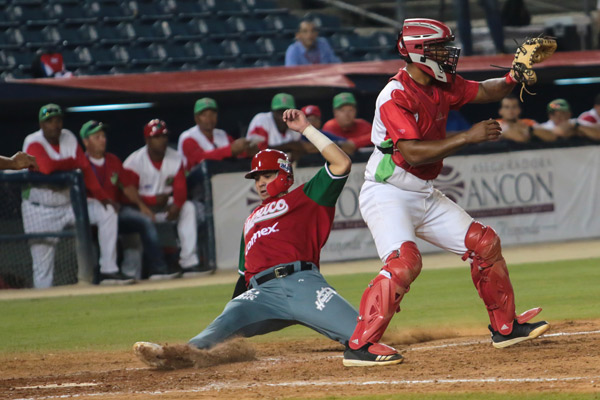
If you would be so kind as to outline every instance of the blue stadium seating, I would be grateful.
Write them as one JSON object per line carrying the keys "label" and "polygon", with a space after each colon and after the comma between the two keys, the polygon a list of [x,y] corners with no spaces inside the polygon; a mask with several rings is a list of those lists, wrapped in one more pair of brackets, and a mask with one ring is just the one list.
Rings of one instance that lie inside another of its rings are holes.
{"label": "blue stadium seating", "polygon": [[[60,42],[61,46],[68,48],[73,47],[84,45],[89,46],[93,45],[96,37],[94,35],[94,29],[91,25],[85,24],[80,25],[69,25],[58,28],[58,32],[60,37]],[[65,53],[69,53],[67,50]]]}
{"label": "blue stadium seating", "polygon": [[[283,64],[286,49],[293,41],[301,19],[280,6],[276,0],[0,0],[0,7],[4,12],[0,13],[0,77],[20,77],[27,74],[36,51],[48,48],[61,51],[67,68],[82,74],[121,73],[219,68],[262,67]],[[394,35],[380,31],[366,37],[355,35],[351,29],[343,27],[338,17],[320,13],[312,13],[305,16],[313,19],[319,28],[322,36],[328,37],[337,54],[345,61],[396,58]]]}
{"label": "blue stadium seating", "polygon": [[234,32],[237,32],[237,36],[242,37],[256,37],[267,36],[275,34],[276,30],[268,26],[267,22],[261,19],[255,18],[243,17],[245,18],[237,17],[233,17],[227,20],[229,25]]}
{"label": "blue stadium seating", "polygon": [[175,41],[182,41],[186,42],[190,40],[197,40],[209,37],[208,36],[208,33],[202,31],[199,23],[197,19],[193,19],[189,21],[173,20],[168,23],[168,34],[169,38]]}
{"label": "blue stadium seating", "polygon": [[168,25],[168,22],[163,20],[157,20],[155,21],[139,22],[132,24],[135,40],[138,43],[158,43],[166,41],[168,38],[168,33],[166,29]]}

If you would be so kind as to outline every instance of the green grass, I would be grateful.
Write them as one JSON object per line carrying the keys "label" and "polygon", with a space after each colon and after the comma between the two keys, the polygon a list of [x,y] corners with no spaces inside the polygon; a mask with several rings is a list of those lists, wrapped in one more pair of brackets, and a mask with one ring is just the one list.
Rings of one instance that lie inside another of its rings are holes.
{"label": "green grass", "polygon": [[[231,295],[234,286],[229,284],[193,288],[103,295],[74,296],[29,300],[0,300],[0,352],[12,352],[62,350],[127,350],[135,341],[144,340],[160,342],[181,343],[196,335],[220,313]],[[600,295],[600,259],[514,265],[509,268],[516,295],[517,313],[536,306],[543,306],[542,318],[553,321],[600,318],[600,309],[596,306]],[[391,329],[403,329],[441,327],[479,327],[484,329],[488,322],[487,314],[472,284],[468,267],[437,270],[424,270],[402,302],[402,312],[392,319]],[[363,291],[374,274],[355,274],[329,277],[329,282],[356,307]],[[252,340],[257,341],[295,339],[320,336],[305,327],[296,326]],[[451,399],[456,397],[439,397],[439,399]]]}

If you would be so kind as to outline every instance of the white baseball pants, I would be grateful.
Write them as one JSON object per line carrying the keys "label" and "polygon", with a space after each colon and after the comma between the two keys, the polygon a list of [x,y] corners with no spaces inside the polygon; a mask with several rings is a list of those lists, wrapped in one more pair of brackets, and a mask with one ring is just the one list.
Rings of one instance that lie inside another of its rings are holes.
{"label": "white baseball pants", "polygon": [[[113,273],[119,271],[116,262],[117,214],[111,205],[106,208],[97,200],[88,198],[88,211],[90,223],[98,226],[98,235],[100,251],[100,273]],[[60,231],[69,225],[75,224],[75,217],[70,203],[64,206],[50,207],[23,199],[22,210],[24,229],[25,233],[30,233]],[[55,237],[46,239],[38,239],[30,241],[30,247],[33,263],[33,283],[35,288],[43,288],[52,287],[53,281],[55,247],[58,241]]]}
{"label": "white baseball pants", "polygon": [[405,241],[416,241],[416,236],[445,250],[461,255],[467,251],[464,241],[467,231],[473,220],[463,209],[438,190],[434,188],[430,181],[420,181],[424,184],[419,188],[410,188],[416,190],[405,190],[388,183],[380,183],[367,180],[363,185],[360,193],[359,202],[361,213],[373,236],[379,256],[384,263],[390,253],[400,248]]}
{"label": "white baseball pants", "polygon": [[[196,210],[193,203],[188,200],[182,205],[177,224],[177,229],[180,246],[180,255],[179,264],[182,268],[186,268],[198,265],[199,263],[199,259],[197,253],[197,225]],[[161,222],[166,221],[167,212],[161,212],[154,215],[157,222]],[[172,204],[172,198],[170,198],[169,204]]]}

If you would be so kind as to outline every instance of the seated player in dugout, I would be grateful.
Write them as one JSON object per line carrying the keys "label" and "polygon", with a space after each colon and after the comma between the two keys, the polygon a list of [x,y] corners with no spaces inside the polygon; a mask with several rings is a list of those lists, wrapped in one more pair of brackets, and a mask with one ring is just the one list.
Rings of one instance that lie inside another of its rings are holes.
{"label": "seated player in dugout", "polygon": [[[537,308],[516,315],[515,298],[506,263],[503,257],[500,239],[493,228],[474,220],[468,213],[433,186],[433,180],[440,174],[444,158],[467,145],[498,140],[500,133],[500,124],[491,118],[474,124],[469,130],[447,137],[445,127],[449,110],[459,110],[464,104],[497,102],[513,90],[517,83],[532,84],[536,73],[524,63],[517,61],[505,76],[479,82],[466,80],[455,72],[461,50],[449,44],[455,39],[449,27],[435,19],[405,19],[397,44],[400,56],[407,63],[387,84],[377,97],[372,139],[376,146],[366,166],[364,183],[359,194],[360,211],[372,234],[380,258],[385,265],[365,290],[360,303],[358,323],[343,358],[344,366],[366,366],[399,364],[404,359],[395,349],[379,342],[395,313],[400,311],[400,303],[421,271],[422,261],[416,242],[417,237],[471,261],[471,277],[488,314],[492,345],[496,348],[502,348],[538,337],[550,328],[546,321],[528,322],[542,310]],[[521,52],[535,52],[538,63],[550,56],[556,48],[555,40],[535,37],[519,47],[515,60],[521,59]]]}
{"label": "seated player in dugout", "polygon": [[182,133],[179,137],[178,142],[178,151],[183,158],[184,164],[187,171],[191,170],[195,166],[204,160],[221,160],[234,157],[251,157],[257,153],[258,149],[255,143],[251,142],[245,138],[234,139],[225,131],[217,128],[218,116],[218,106],[216,101],[211,98],[205,97],[196,101],[194,108],[194,120],[196,124]]}
{"label": "seated player in dugout", "polygon": [[[290,129],[301,132],[321,153],[327,162],[310,181],[290,191],[293,181],[293,170],[286,154],[277,150],[267,149],[260,152],[253,158],[250,171],[244,177],[253,180],[262,202],[245,221],[240,252],[240,270],[243,274],[243,292],[228,303],[222,313],[204,330],[187,343],[193,349],[209,349],[222,342],[235,336],[249,337],[275,331],[294,324],[302,324],[334,340],[346,345],[356,325],[357,311],[329,285],[321,274],[319,266],[320,253],[331,231],[336,203],[350,172],[351,160],[338,146],[311,125],[300,110],[288,109],[282,115]],[[135,354],[144,362],[152,367],[167,368],[172,365],[165,347],[154,343],[138,342],[133,347]]]}
{"label": "seated player in dugout", "polygon": [[[160,249],[157,230],[154,222],[174,221],[177,225],[177,233],[180,245],[179,264],[184,277],[191,277],[208,271],[205,266],[200,264],[197,249],[197,227],[196,210],[194,204],[187,199],[187,186],[182,157],[178,152],[168,146],[168,137],[169,131],[165,122],[155,118],[146,124],[143,130],[145,145],[128,156],[123,164],[124,172],[123,186],[131,196],[137,194],[137,198],[121,210],[120,219],[144,221],[149,235],[143,247],[154,249],[154,257],[164,260],[164,255]],[[153,280],[172,279],[175,273],[168,270],[166,263],[154,264],[155,269],[148,278]],[[136,190],[128,190],[131,185]]]}
{"label": "seated player in dugout", "polygon": [[278,93],[271,99],[271,111],[259,113],[254,116],[251,121],[248,128],[246,137],[251,143],[255,143],[258,147],[258,149],[263,150],[268,148],[280,150],[289,154],[292,160],[295,161],[305,154],[311,152],[313,147],[311,143],[301,140],[302,136],[301,133],[289,128],[283,118],[283,114],[286,109],[292,109],[296,108],[295,99],[291,94],[285,93]]}

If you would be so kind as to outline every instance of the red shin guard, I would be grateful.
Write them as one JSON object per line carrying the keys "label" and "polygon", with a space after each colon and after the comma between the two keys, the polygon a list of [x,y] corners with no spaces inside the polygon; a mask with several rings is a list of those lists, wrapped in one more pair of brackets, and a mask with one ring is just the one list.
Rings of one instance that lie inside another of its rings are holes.
{"label": "red shin guard", "polygon": [[419,274],[422,266],[420,254],[414,242],[405,242],[398,251],[393,252],[387,259],[385,265],[379,275],[370,282],[361,299],[357,326],[350,340],[349,346],[354,349],[358,349],[368,343],[375,343],[380,340],[395,312],[399,312],[399,305],[405,293],[409,291],[410,285]]}
{"label": "red shin guard", "polygon": [[473,222],[470,227],[464,240],[468,251],[462,259],[471,258],[471,277],[488,311],[492,329],[506,335],[512,333],[513,322],[516,317],[515,311],[514,294],[505,261],[502,257],[500,239],[492,228],[484,226],[478,222]]}

